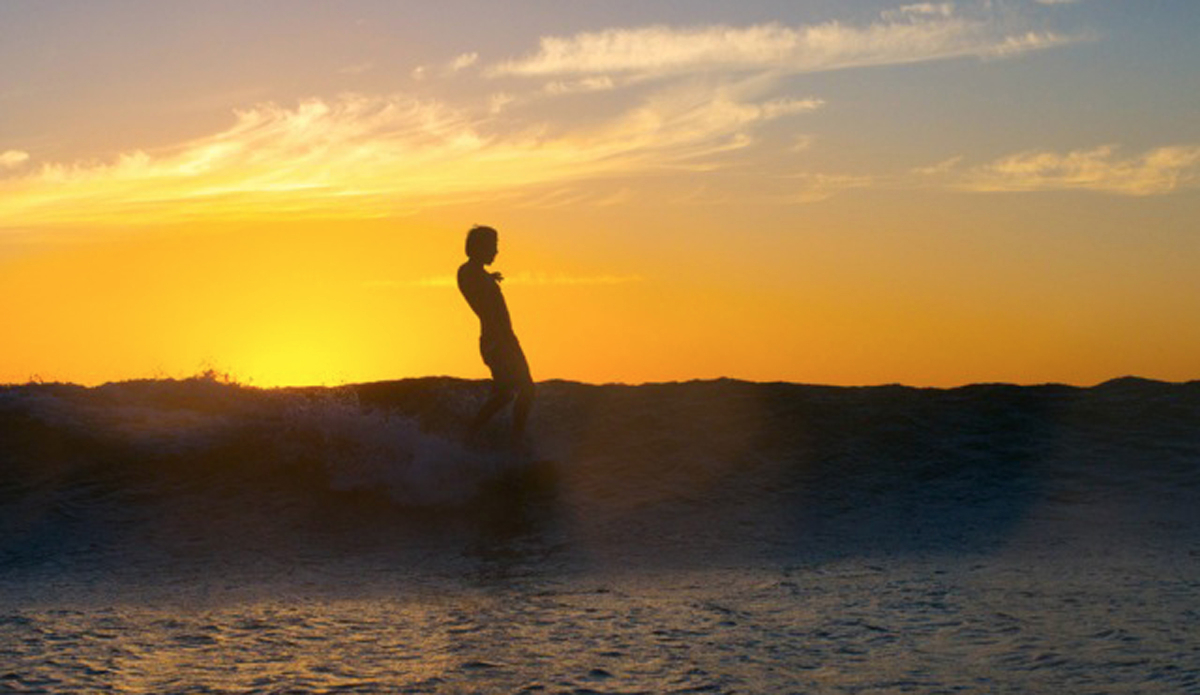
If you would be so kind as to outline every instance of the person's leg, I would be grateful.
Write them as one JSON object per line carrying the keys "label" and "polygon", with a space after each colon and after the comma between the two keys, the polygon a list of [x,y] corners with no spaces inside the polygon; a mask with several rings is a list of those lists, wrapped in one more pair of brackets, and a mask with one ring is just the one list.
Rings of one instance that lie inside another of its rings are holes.
{"label": "person's leg", "polygon": [[535,390],[533,382],[529,381],[521,386],[517,394],[513,412],[513,443],[519,445],[522,443],[527,420],[533,403]]}
{"label": "person's leg", "polygon": [[516,448],[521,448],[524,433],[534,396],[534,385],[527,362],[519,344],[514,339],[511,343],[499,345],[496,350],[485,355],[485,360],[492,372],[493,384],[491,396],[484,404],[471,425],[469,432],[473,435],[515,396],[516,400],[513,413],[512,432],[512,445]]}
{"label": "person's leg", "polygon": [[512,392],[508,390],[493,388],[488,400],[483,405],[469,426],[468,431],[468,435],[474,435],[502,408],[512,399]]}

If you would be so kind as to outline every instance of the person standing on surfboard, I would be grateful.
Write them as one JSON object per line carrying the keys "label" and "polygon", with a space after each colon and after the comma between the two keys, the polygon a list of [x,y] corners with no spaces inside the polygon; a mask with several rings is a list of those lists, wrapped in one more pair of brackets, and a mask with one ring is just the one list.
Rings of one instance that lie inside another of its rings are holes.
{"label": "person standing on surfboard", "polygon": [[502,408],[515,397],[512,422],[513,445],[520,445],[534,396],[534,384],[526,358],[513,329],[507,306],[499,284],[503,279],[500,272],[489,272],[484,268],[493,262],[498,253],[498,232],[492,227],[476,225],[467,234],[465,250],[469,259],[458,268],[457,283],[462,294],[481,322],[480,350],[484,362],[490,369],[493,381],[489,397],[469,426],[469,434],[474,435]]}

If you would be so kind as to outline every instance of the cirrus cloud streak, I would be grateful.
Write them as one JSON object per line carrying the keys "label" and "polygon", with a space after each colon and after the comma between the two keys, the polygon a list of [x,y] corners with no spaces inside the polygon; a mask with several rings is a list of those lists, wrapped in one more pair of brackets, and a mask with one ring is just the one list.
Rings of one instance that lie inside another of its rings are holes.
{"label": "cirrus cloud streak", "polygon": [[1160,147],[1132,157],[1120,158],[1114,145],[1103,146],[1061,153],[1050,151],[1031,151],[1014,154],[973,169],[966,173],[958,185],[965,189],[984,192],[1070,190],[1087,190],[1134,196],[1162,195],[1200,184],[1200,145],[1180,145]]}
{"label": "cirrus cloud streak", "polygon": [[804,73],[858,67],[903,64],[966,56],[1003,57],[1066,44],[1084,38],[1045,31],[1000,31],[993,23],[954,16],[947,5],[931,6],[927,12],[903,12],[877,23],[860,27],[835,22],[795,27],[772,23],[745,27],[711,26],[688,28],[653,26],[585,32],[566,37],[542,37],[538,52],[523,58],[497,63],[486,70],[492,76],[556,77],[570,75],[620,74],[636,77],[656,77],[712,70],[767,70],[785,73]]}
{"label": "cirrus cloud streak", "polygon": [[408,213],[427,206],[589,179],[680,169],[700,170],[714,166],[705,158],[749,145],[756,125],[821,108],[819,99],[775,99],[757,102],[740,86],[695,84],[663,92],[605,122],[586,127],[553,129],[543,122],[508,130],[497,125],[491,113],[478,114],[405,95],[382,97],[347,95],[335,100],[309,99],[292,108],[267,103],[237,112],[234,125],[220,132],[160,151],[124,153],[109,162],[48,163],[26,174],[0,179],[0,229],[89,222],[135,224],[218,218],[258,219],[294,216],[373,217]]}

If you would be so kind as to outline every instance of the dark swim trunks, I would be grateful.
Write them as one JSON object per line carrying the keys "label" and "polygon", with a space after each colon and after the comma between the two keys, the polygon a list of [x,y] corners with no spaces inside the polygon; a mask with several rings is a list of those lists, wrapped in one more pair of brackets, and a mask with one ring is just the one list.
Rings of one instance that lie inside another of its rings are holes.
{"label": "dark swim trunks", "polygon": [[480,350],[484,361],[491,371],[493,379],[493,390],[504,392],[516,391],[533,383],[527,360],[517,339],[513,337],[510,339],[498,340],[489,345],[481,339]]}

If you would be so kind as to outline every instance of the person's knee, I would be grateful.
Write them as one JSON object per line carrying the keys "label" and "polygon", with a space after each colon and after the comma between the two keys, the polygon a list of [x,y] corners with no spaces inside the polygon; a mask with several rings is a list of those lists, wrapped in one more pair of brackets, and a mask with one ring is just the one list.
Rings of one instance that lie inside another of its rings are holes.
{"label": "person's knee", "polygon": [[536,387],[532,381],[528,381],[520,386],[517,395],[518,401],[524,403],[531,403],[535,396]]}
{"label": "person's knee", "polygon": [[501,387],[501,388],[494,389],[489,399],[500,406],[506,405],[512,401],[517,395],[517,390],[513,388]]}

